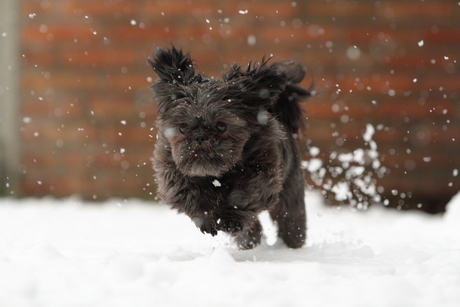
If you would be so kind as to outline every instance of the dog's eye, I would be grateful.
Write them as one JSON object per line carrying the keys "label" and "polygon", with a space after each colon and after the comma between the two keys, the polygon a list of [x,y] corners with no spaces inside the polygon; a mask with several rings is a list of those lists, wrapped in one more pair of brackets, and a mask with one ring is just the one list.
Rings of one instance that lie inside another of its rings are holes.
{"label": "dog's eye", "polygon": [[217,130],[220,132],[225,132],[227,129],[227,124],[223,122],[218,122],[216,125]]}
{"label": "dog's eye", "polygon": [[188,128],[188,124],[184,123],[183,123],[179,125],[179,129],[180,133],[184,134],[185,133],[187,132],[189,127]]}

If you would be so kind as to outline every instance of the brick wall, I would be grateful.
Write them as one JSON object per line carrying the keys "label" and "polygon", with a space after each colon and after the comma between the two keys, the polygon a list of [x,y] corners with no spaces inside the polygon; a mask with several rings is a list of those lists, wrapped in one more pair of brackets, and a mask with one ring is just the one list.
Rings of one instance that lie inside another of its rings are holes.
{"label": "brick wall", "polygon": [[320,95],[305,106],[309,120],[309,129],[301,142],[306,153],[312,146],[318,147],[325,166],[332,166],[331,152],[342,153],[369,146],[361,139],[368,122],[378,129],[373,138],[377,143],[381,162],[385,168],[378,174],[374,171],[372,177],[383,197],[390,200],[389,206],[403,208],[416,207],[420,202],[426,211],[443,211],[444,204],[459,190],[460,184],[454,170],[459,168],[460,140],[460,58],[460,5],[455,1],[428,0],[348,1],[344,0],[310,1],[234,1],[122,0],[21,0],[20,12],[21,28],[21,88],[22,146],[20,194],[24,196],[51,195],[61,197],[76,194],[88,199],[100,200],[111,196],[153,198],[155,190],[150,162],[155,136],[154,126],[155,110],[148,87],[156,77],[145,64],[144,55],[149,55],[153,45],[164,46],[173,42],[192,52],[198,66],[209,75],[217,76],[235,61],[243,63],[271,54],[280,59],[293,58],[310,68],[310,76],[303,85],[308,86],[313,80]]}

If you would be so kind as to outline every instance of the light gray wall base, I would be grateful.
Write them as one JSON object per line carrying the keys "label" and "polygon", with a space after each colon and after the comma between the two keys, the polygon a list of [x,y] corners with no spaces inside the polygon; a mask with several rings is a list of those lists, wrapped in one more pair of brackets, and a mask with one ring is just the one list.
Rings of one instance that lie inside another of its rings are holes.
{"label": "light gray wall base", "polygon": [[19,177],[18,168],[20,156],[19,122],[20,124],[19,107],[18,82],[20,49],[19,46],[19,0],[1,0],[0,3],[0,195],[18,195],[18,181]]}

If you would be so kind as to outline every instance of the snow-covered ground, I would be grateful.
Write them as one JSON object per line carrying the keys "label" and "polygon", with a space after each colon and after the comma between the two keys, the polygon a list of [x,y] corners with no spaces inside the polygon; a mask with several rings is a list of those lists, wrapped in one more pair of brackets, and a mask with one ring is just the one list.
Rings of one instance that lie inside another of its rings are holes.
{"label": "snow-covered ground", "polygon": [[42,306],[46,307],[81,306],[280,306],[460,306],[460,194],[452,200],[445,215],[433,216],[418,212],[400,212],[375,206],[364,212],[355,212],[346,206],[340,210],[322,206],[320,198],[311,192],[307,197],[309,220],[308,245],[301,250],[291,250],[279,243],[274,243],[274,227],[266,222],[268,243],[249,251],[239,251],[233,248],[224,234],[214,237],[201,234],[185,216],[179,215],[164,206],[135,200],[120,201],[113,200],[97,205],[85,203],[79,200],[29,199],[24,200],[0,199],[0,306]]}

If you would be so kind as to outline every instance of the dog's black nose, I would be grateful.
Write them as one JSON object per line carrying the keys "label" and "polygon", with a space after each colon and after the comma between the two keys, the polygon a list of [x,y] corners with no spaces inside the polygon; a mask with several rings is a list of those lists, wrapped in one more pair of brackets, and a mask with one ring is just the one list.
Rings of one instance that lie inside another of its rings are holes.
{"label": "dog's black nose", "polygon": [[196,137],[195,135],[195,140],[198,144],[202,145],[201,144],[207,140],[207,137],[204,135],[198,135]]}

